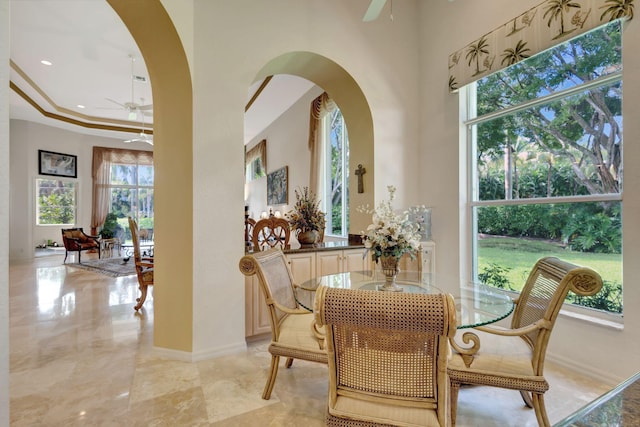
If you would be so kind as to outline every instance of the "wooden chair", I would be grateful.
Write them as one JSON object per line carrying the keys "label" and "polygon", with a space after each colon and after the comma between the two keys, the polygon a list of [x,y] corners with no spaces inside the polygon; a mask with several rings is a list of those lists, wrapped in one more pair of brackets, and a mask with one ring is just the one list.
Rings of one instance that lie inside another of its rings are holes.
{"label": "wooden chair", "polygon": [[246,219],[245,217],[245,224],[244,239],[246,248],[251,248],[253,244],[253,231],[255,227],[256,223],[255,219],[247,217]]}
{"label": "wooden chair", "polygon": [[240,271],[247,276],[257,275],[259,284],[265,298],[270,317],[271,335],[271,343],[268,349],[272,356],[270,371],[262,396],[265,401],[269,399],[276,379],[280,357],[287,357],[285,367],[290,368],[294,359],[299,359],[327,364],[327,355],[324,349],[324,333],[318,330],[315,326],[313,314],[307,310],[299,307],[294,294],[294,280],[281,248],[273,248],[242,257],[239,263]]}
{"label": "wooden chair", "polygon": [[154,263],[152,257],[144,257],[141,255],[138,226],[136,221],[132,218],[128,216],[129,226],[131,231],[134,255],[134,259],[139,287],[141,293],[140,297],[136,299],[137,303],[133,309],[137,311],[141,309],[146,299],[148,287],[154,285]]}
{"label": "wooden chair", "polygon": [[[534,266],[517,300],[510,329],[484,326],[475,328],[479,333],[466,332],[463,336],[463,342],[474,342],[472,349],[461,349],[454,345],[459,352],[454,354],[449,364],[449,373],[451,384],[451,399],[452,421],[455,426],[458,393],[461,384],[485,385],[515,390],[519,390],[526,405],[534,408],[539,426],[550,426],[544,403],[544,394],[549,387],[543,372],[547,346],[554,324],[568,292],[571,291],[581,296],[590,296],[595,294],[602,288],[602,280],[599,274],[589,268],[582,267],[566,262],[554,257],[547,257],[539,260]],[[476,352],[480,345],[482,351]]]}
{"label": "wooden chair", "polygon": [[449,351],[449,338],[454,336],[456,329],[456,312],[453,297],[448,294],[397,293],[355,289],[330,288],[322,285],[316,292],[314,308],[317,324],[326,326],[327,347],[329,370],[329,392],[326,426],[448,426],[450,420],[447,367]]}
{"label": "wooden chair", "polygon": [[69,229],[61,229],[63,242],[65,249],[65,257],[63,263],[65,263],[69,252],[78,252],[78,263],[81,264],[81,252],[89,250],[97,250],[99,259],[101,256],[99,236],[88,235],[83,232],[83,228],[73,228]]}
{"label": "wooden chair", "polygon": [[288,247],[290,238],[291,231],[288,221],[283,218],[272,217],[268,218],[264,218],[257,221],[253,229],[252,239],[254,251],[264,250],[278,246],[282,248]]}

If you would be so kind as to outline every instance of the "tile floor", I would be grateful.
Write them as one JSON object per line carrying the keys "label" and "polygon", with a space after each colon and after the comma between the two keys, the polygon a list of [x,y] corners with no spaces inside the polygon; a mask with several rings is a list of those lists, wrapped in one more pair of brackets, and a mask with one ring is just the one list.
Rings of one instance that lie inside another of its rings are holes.
{"label": "tile floor", "polygon": [[[132,309],[137,293],[136,276],[114,278],[62,265],[63,256],[53,255],[10,264],[10,426],[303,426],[307,427],[322,426],[326,400],[326,366],[296,360],[290,370],[281,366],[271,400],[263,401],[261,395],[269,366],[268,343],[261,341],[250,344],[246,353],[194,363],[159,359],[152,353],[153,301],[152,296],[147,300],[143,313],[136,315]],[[518,392],[480,387],[461,389],[457,422],[458,427],[479,426],[536,426],[534,411],[524,408]],[[607,390],[607,386],[579,376],[568,374],[548,363],[547,376],[552,386],[546,395],[547,408],[552,423],[561,419]]]}

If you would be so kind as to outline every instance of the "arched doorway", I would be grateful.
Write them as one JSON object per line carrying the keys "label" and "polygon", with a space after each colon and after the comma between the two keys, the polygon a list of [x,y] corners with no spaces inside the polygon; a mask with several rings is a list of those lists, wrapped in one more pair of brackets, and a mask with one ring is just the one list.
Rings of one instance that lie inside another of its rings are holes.
{"label": "arched doorway", "polygon": [[[290,74],[305,78],[325,90],[336,103],[342,112],[349,132],[350,156],[351,164],[363,164],[367,169],[367,173],[364,177],[365,188],[373,188],[375,172],[374,165],[373,122],[370,107],[360,87],[351,75],[340,65],[328,58],[312,52],[300,51],[283,54],[271,60],[256,74],[255,82],[271,75],[282,74]],[[357,176],[350,172],[349,185],[349,206],[353,207],[367,205],[374,206],[374,192],[357,193]],[[363,230],[370,221],[370,216],[351,208],[350,217],[350,230]]]}
{"label": "arched doorway", "polygon": [[159,0],[134,1],[124,0],[107,0],[125,24],[138,45],[146,63],[152,86],[154,106],[155,224],[154,238],[157,244],[154,256],[156,260],[154,298],[154,346],[189,353],[192,349],[193,313],[193,183],[192,174],[193,116],[192,87],[189,66],[185,52],[173,23]]}

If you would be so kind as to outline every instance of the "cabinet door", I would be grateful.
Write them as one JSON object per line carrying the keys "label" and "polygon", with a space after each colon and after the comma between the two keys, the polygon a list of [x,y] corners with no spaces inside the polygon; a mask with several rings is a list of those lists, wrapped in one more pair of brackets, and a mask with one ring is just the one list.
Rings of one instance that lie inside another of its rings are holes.
{"label": "cabinet door", "polygon": [[435,277],[435,243],[432,241],[421,242],[422,247],[421,260],[423,273],[431,273],[432,277]]}
{"label": "cabinet door", "polygon": [[361,271],[366,271],[371,269],[371,261],[369,253],[364,249],[348,249],[343,251],[343,264],[344,272]]}
{"label": "cabinet door", "polygon": [[316,272],[317,276],[321,276],[325,275],[341,273],[343,270],[343,253],[342,249],[337,251],[320,251],[316,253]]}
{"label": "cabinet door", "polygon": [[299,285],[315,277],[315,252],[306,252],[304,253],[295,253],[287,254],[286,257],[294,279],[294,282]]}
{"label": "cabinet door", "polygon": [[270,325],[269,314],[264,296],[259,286],[257,276],[245,277],[245,336],[249,337],[261,334],[270,333]]}

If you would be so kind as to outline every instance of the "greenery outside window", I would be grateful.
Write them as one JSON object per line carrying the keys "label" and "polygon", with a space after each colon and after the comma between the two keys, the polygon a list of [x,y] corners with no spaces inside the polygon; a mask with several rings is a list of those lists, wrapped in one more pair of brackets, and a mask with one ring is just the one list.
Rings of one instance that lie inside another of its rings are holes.
{"label": "greenery outside window", "polygon": [[325,234],[340,237],[347,237],[349,228],[349,188],[348,184],[349,176],[349,141],[345,121],[338,107],[331,112],[325,115],[323,121],[325,141],[323,143],[326,169],[324,186],[324,197],[322,197],[323,209],[326,213],[326,223]]}
{"label": "greenery outside window", "polygon": [[469,143],[469,212],[472,224],[472,259],[474,280],[519,292],[534,262],[544,255],[552,255],[594,268],[603,276],[604,290],[594,297],[571,302],[613,313],[622,313],[622,188],[623,182],[621,25],[618,21],[591,31],[475,82],[466,88],[468,119],[465,123]]}
{"label": "greenery outside window", "polygon": [[77,203],[77,195],[76,182],[72,181],[56,179],[36,179],[36,225],[74,225],[76,221]]}
{"label": "greenery outside window", "polygon": [[111,201],[110,212],[115,214],[118,218],[118,222],[122,227],[128,238],[130,238],[129,231],[129,227],[127,217],[130,216],[136,220],[140,229],[153,230],[154,224],[154,168],[152,165],[128,164],[118,164],[116,163],[111,165],[111,181],[110,185]]}

